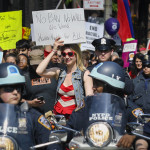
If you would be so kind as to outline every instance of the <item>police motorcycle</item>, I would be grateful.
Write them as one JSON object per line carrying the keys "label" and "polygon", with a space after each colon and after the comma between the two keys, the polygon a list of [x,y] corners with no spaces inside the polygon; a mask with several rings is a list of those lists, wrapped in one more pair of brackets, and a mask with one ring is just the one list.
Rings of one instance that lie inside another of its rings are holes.
{"label": "police motorcycle", "polygon": [[[28,124],[32,125],[32,122],[30,122],[30,119],[27,119],[28,104],[27,103],[23,103],[20,108],[18,105],[14,105],[5,103],[0,103],[0,150],[23,150],[35,149],[34,147],[34,143],[32,135],[32,131],[29,131],[28,128],[27,122],[28,120]],[[60,143],[60,139],[59,141],[58,138],[48,143],[41,144],[40,147],[42,147],[53,144],[58,143]]]}
{"label": "police motorcycle", "polygon": [[[128,148],[120,148],[116,146],[116,145],[120,139],[125,133],[126,122],[125,105],[122,99],[118,96],[112,94],[106,93],[102,93],[91,96],[88,96],[86,100],[85,99],[86,103],[84,114],[80,114],[85,116],[84,117],[84,125],[82,131],[78,131],[62,125],[65,121],[64,122],[64,117],[60,116],[55,118],[54,123],[57,128],[57,130],[52,132],[50,135],[50,139],[52,139],[58,137],[58,138],[61,142],[65,142],[67,138],[67,134],[66,134],[65,130],[74,133],[74,137],[73,138],[69,143],[69,149],[72,150],[85,150],[100,149],[104,150],[108,149],[113,150],[121,149],[121,150],[126,149]],[[60,118],[58,122],[56,118]]]}
{"label": "police motorcycle", "polygon": [[[26,113],[28,110],[27,105],[22,105],[21,109],[16,105],[9,104],[5,103],[0,103],[0,149],[3,150],[16,150],[23,149],[19,146],[21,145],[25,145],[23,144],[26,140],[26,142],[32,143],[32,139],[29,138],[28,133],[26,124],[27,122],[26,117]],[[28,138],[24,139],[23,139],[22,135],[26,135]],[[30,143],[29,145],[31,146]]]}

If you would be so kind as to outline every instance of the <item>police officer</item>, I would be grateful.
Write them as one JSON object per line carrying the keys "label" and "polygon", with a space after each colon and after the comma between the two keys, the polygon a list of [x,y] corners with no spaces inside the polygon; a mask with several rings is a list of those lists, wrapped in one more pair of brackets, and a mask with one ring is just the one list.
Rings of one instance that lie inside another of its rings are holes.
{"label": "police officer", "polygon": [[[93,87],[94,93],[109,93],[114,94],[120,97],[122,97],[123,97],[122,91],[124,89],[125,83],[125,75],[122,67],[115,63],[114,62],[106,61],[95,66],[91,72],[90,75],[93,79]],[[87,114],[85,113],[88,107],[86,99],[85,100],[81,105],[81,107],[76,109],[72,114],[70,117],[70,118],[67,123],[67,126],[79,131],[83,129],[85,125],[85,119]],[[136,106],[136,105],[129,103],[127,107],[127,115],[128,121],[136,121],[137,117],[139,113],[143,113],[141,109]],[[118,147],[130,147],[133,142],[135,138],[135,136],[125,134],[120,140],[117,144]],[[70,139],[72,135],[70,133],[69,137]],[[124,102],[123,98],[122,99],[123,103]]]}
{"label": "police officer", "polygon": [[[98,63],[101,62],[111,61],[111,57],[113,53],[115,45],[115,41],[114,40],[103,37],[99,39],[95,39],[92,43],[92,44],[95,48],[95,53],[97,57],[98,55]],[[124,69],[125,79],[125,83],[124,94],[128,95],[132,93],[131,92],[133,91],[133,84],[125,70]],[[95,65],[93,65],[87,68],[90,72],[93,68],[93,66],[94,68],[96,64],[97,65],[96,63]]]}
{"label": "police officer", "polygon": [[[45,117],[35,110],[31,108],[28,107],[27,103],[23,103],[23,104],[20,103],[21,97],[21,93],[25,82],[25,78],[22,74],[19,68],[15,65],[11,63],[3,63],[1,64],[0,65],[0,99],[1,105],[6,105],[5,103],[7,103],[7,105],[11,104],[15,105],[15,109],[14,109],[16,113],[15,117],[11,117],[8,121],[7,133],[4,134],[6,134],[10,136],[15,140],[19,147],[19,149],[25,150],[29,150],[31,146],[38,144],[44,143],[49,141],[49,136],[51,128],[51,127],[45,118]],[[0,120],[0,135],[3,135],[4,133],[2,117],[3,114],[5,113],[1,113],[0,116],[1,116]],[[56,149],[61,149],[60,145],[55,144],[44,148],[44,149],[48,149],[52,150]],[[12,113],[9,114],[12,116]],[[15,130],[10,130],[10,129],[14,129]],[[1,141],[3,139],[1,138],[0,138]],[[12,107],[11,105],[10,108]]]}

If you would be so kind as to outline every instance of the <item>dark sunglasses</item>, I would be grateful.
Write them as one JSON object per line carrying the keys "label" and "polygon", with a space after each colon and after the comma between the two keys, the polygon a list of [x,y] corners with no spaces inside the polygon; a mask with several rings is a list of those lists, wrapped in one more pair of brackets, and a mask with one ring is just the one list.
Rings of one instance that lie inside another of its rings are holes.
{"label": "dark sunglasses", "polygon": [[12,91],[17,90],[17,92],[22,92],[23,86],[21,85],[10,85],[8,86],[4,86],[3,88],[5,92],[14,92]]}
{"label": "dark sunglasses", "polygon": [[65,57],[66,57],[67,54],[69,57],[73,57],[75,53],[76,52],[67,52],[69,53],[62,52],[62,56]]}

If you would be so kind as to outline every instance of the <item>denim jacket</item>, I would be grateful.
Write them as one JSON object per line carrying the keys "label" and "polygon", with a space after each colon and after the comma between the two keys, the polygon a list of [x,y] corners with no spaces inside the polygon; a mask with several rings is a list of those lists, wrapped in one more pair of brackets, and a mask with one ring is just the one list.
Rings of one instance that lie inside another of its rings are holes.
{"label": "denim jacket", "polygon": [[[84,91],[82,75],[82,71],[78,68],[75,70],[76,71],[72,73],[72,82],[75,94],[76,103],[77,107],[79,106],[81,101],[84,97]],[[56,103],[58,99],[59,99],[58,94],[57,94],[60,87],[63,82],[64,82],[67,72],[66,72],[67,70],[66,69],[62,71],[58,79],[57,91],[55,92],[57,92],[56,95],[57,93],[56,98]]]}

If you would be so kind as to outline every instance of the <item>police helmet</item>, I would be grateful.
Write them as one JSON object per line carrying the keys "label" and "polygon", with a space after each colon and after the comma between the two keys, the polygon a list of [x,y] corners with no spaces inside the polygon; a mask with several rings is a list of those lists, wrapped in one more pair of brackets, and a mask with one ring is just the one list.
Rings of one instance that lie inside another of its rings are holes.
{"label": "police helmet", "polygon": [[100,80],[115,88],[122,89],[124,89],[125,83],[125,74],[122,67],[116,63],[114,62],[109,61],[101,63],[100,63],[93,68],[90,74],[91,77],[96,79],[99,80]]}
{"label": "police helmet", "polygon": [[103,37],[99,39],[95,39],[92,43],[92,44],[95,48],[95,50],[99,51],[112,50],[112,49],[116,42],[114,40]]}
{"label": "police helmet", "polygon": [[0,65],[0,86],[9,85],[20,84],[24,84],[25,82],[25,78],[21,73],[20,69],[18,68],[19,67],[11,63],[3,63],[1,64]]}

